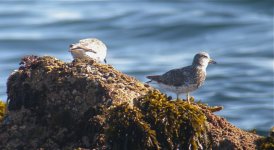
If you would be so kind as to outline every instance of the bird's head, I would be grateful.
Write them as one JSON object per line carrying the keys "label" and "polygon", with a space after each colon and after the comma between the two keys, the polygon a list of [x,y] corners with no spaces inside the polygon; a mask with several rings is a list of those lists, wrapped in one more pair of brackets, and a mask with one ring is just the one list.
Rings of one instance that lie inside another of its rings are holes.
{"label": "bird's head", "polygon": [[193,65],[207,67],[208,64],[216,64],[216,60],[215,62],[214,60],[210,58],[209,54],[205,52],[201,52],[197,53],[194,57],[193,61]]}

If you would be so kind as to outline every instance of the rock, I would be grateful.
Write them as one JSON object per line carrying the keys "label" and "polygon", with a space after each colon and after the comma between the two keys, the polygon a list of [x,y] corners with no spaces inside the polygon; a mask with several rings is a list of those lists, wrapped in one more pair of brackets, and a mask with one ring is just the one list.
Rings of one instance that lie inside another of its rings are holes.
{"label": "rock", "polygon": [[170,101],[168,97],[157,90],[135,79],[116,70],[111,65],[99,64],[91,60],[75,60],[71,63],[66,63],[49,56],[41,57],[33,56],[29,56],[22,59],[21,65],[18,70],[11,74],[7,82],[8,106],[9,111],[7,115],[9,119],[9,123],[0,123],[0,149],[256,149],[256,141],[262,137],[255,134],[244,131],[232,125],[223,118],[213,114],[214,111],[222,110],[222,107],[210,107],[200,103],[189,104],[184,101]]}

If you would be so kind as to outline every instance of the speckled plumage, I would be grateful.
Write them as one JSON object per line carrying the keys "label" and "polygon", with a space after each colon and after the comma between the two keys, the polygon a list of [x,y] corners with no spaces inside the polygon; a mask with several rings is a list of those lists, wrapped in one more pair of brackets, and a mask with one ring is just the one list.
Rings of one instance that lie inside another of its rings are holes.
{"label": "speckled plumage", "polygon": [[[156,81],[163,89],[176,93],[178,99],[179,95],[182,93],[188,93],[193,91],[199,88],[204,82],[206,78],[206,68],[209,63],[217,63],[211,59],[210,58],[208,54],[204,52],[199,52],[201,53],[196,54],[193,60],[193,61],[192,65],[186,67],[175,69],[173,69],[161,75],[148,76],[146,77],[152,81]],[[189,100],[189,96],[187,96],[188,101]]]}

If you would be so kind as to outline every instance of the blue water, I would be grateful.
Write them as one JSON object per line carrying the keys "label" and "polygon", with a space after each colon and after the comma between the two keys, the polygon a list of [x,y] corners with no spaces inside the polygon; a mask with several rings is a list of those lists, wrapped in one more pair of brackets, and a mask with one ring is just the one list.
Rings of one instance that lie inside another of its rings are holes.
{"label": "blue water", "polygon": [[73,59],[67,51],[70,44],[87,37],[96,37],[104,41],[108,47],[108,62],[121,71],[133,76],[142,81],[147,81],[145,75],[160,74],[170,69],[190,65],[194,54],[200,51],[206,51],[220,64],[208,66],[207,79],[203,87],[191,94],[196,98],[210,105],[222,105],[225,109],[217,113],[227,119],[235,125],[243,129],[251,129],[256,128],[260,134],[266,135],[268,130],[274,125],[274,104],[273,67],[274,63],[273,54],[273,2],[257,0],[191,1],[156,2],[152,1],[117,1],[113,2],[107,1],[83,1],[79,2],[65,1],[40,1],[31,0],[27,1],[0,1],[0,8],[0,99],[6,102],[6,81],[10,73],[17,68],[21,57],[25,55],[51,55],[68,62]]}

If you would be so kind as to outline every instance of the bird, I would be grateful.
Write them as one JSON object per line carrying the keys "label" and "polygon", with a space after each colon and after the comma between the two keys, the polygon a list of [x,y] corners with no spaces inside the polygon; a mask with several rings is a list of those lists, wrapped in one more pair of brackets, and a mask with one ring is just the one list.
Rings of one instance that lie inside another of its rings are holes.
{"label": "bird", "polygon": [[100,40],[96,38],[87,38],[85,39],[81,39],[78,43],[72,44],[70,46],[69,51],[74,59],[78,59],[89,58],[93,59],[98,62],[103,62],[107,63],[106,58],[107,52],[107,48],[105,44]]}
{"label": "bird", "polygon": [[209,54],[205,52],[199,52],[194,56],[192,64],[188,66],[176,69],[172,69],[161,75],[155,75],[147,76],[147,78],[151,80],[146,83],[149,83],[153,81],[154,81],[163,89],[172,92],[176,94],[177,98],[178,101],[180,94],[185,93],[186,93],[186,98],[189,104],[190,102],[190,92],[194,91],[200,87],[204,82],[206,78],[206,69],[209,63],[210,64],[216,64],[217,62],[210,58]]}

